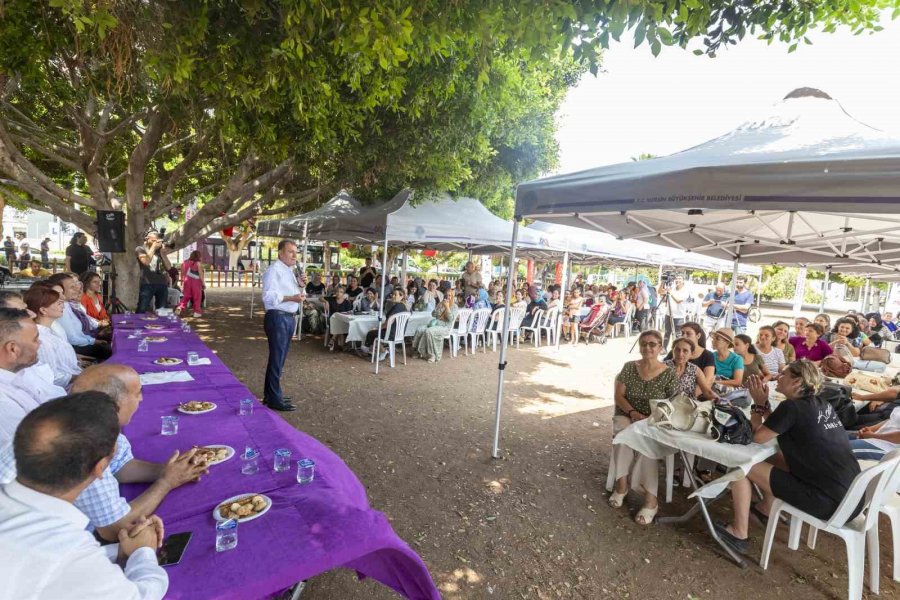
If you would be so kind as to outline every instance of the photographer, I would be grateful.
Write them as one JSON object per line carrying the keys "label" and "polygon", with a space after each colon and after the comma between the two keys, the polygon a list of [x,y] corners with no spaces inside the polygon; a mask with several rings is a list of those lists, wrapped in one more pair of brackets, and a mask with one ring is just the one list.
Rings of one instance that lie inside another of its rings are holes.
{"label": "photographer", "polygon": [[721,324],[720,322],[724,316],[728,301],[730,300],[730,295],[726,292],[724,283],[716,283],[715,292],[709,292],[703,299],[702,306],[705,310],[705,316],[704,323],[705,329],[711,332],[718,328]]}
{"label": "photographer", "polygon": [[674,330],[679,331],[685,320],[685,312],[688,293],[684,283],[683,275],[675,275],[671,272],[666,272],[658,288],[659,302],[659,307],[665,307],[671,319],[666,316],[664,328],[665,334],[663,347],[667,349]]}
{"label": "photographer", "polygon": [[153,311],[151,304],[155,301],[155,308],[165,308],[167,304],[168,286],[169,280],[165,271],[172,266],[164,251],[163,243],[158,232],[152,230],[146,235],[144,246],[138,246],[135,251],[141,270],[138,307],[136,312],[141,313]]}

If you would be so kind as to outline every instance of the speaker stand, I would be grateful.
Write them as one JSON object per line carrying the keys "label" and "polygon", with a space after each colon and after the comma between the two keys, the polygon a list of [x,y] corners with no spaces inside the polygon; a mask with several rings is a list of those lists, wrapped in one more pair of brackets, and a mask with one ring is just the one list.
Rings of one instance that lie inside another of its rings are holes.
{"label": "speaker stand", "polygon": [[109,314],[124,314],[128,312],[128,308],[119,300],[116,294],[116,283],[117,275],[115,263],[114,259],[110,261],[110,290],[107,310]]}

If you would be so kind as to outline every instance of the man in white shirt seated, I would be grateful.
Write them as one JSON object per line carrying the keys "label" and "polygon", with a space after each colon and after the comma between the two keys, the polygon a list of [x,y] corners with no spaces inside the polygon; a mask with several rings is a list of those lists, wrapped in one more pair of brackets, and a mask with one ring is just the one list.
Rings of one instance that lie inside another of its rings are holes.
{"label": "man in white shirt seated", "polygon": [[115,452],[119,426],[116,405],[108,395],[92,392],[63,397],[40,406],[23,419],[15,435],[14,450],[19,469],[16,479],[0,488],[0,599],[54,600],[64,598],[100,600],[157,600],[164,597],[168,587],[168,574],[157,564],[156,551],[163,537],[163,525],[159,517],[142,518],[118,535],[118,544],[101,547],[86,527],[88,520],[71,502],[105,472]]}
{"label": "man in white shirt seated", "polygon": [[[187,483],[197,480],[208,471],[205,465],[194,460],[195,449],[180,454],[177,450],[166,463],[154,463],[134,458],[130,443],[124,434],[119,434],[116,450],[108,467],[101,476],[75,499],[74,505],[87,515],[92,529],[96,529],[99,536],[108,541],[115,541],[120,530],[127,527],[140,516],[154,512],[170,491]],[[124,427],[130,422],[142,399],[141,383],[138,374],[130,367],[116,363],[91,366],[80,375],[72,386],[72,393],[95,391],[105,393],[116,401],[120,426]],[[15,478],[16,466],[11,450],[8,446],[0,451],[0,484]],[[123,483],[151,483],[144,492],[129,503],[120,495],[119,486]]]}
{"label": "man in white shirt seated", "polygon": [[17,426],[26,414],[48,400],[65,395],[65,390],[53,384],[52,371],[45,365],[35,369],[37,365],[38,349],[40,344],[37,328],[27,311],[13,308],[0,307],[0,448],[9,444]]}

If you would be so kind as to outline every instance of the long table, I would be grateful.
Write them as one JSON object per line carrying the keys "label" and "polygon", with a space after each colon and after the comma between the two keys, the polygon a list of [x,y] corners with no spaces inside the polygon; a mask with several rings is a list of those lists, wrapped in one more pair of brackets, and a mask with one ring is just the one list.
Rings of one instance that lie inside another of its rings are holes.
{"label": "long table", "polygon": [[[360,342],[364,341],[368,332],[378,327],[378,316],[374,314],[355,315],[348,313],[337,313],[330,316],[330,335],[347,334],[346,342]],[[428,324],[433,317],[431,311],[411,311],[404,337],[412,337],[419,328]]]}
{"label": "long table", "polygon": [[[182,332],[180,323],[134,315],[114,316],[113,361],[131,366],[140,373],[187,370],[193,381],[148,385],[143,388],[143,402],[125,431],[138,458],[163,462],[176,450],[188,450],[192,445],[224,444],[236,449],[234,458],[210,468],[210,473],[199,482],[183,486],[169,493],[157,512],[165,522],[167,534],[189,531],[194,534],[180,564],[166,568],[171,579],[167,598],[191,600],[209,598],[250,599],[267,598],[301,581],[338,567],[356,570],[361,577],[370,577],[412,600],[436,600],[441,598],[423,561],[394,531],[384,515],[369,506],[364,487],[344,462],[323,444],[292,427],[277,414],[256,402],[252,415],[239,416],[239,400],[255,397],[193,332]],[[262,517],[238,525],[238,547],[234,550],[216,553],[213,511],[220,502],[237,494],[263,493],[272,499],[272,508]],[[273,451],[279,448],[291,449],[293,466],[302,457],[316,461],[315,479],[311,484],[297,485],[295,470],[274,472]],[[164,329],[146,332],[168,338],[166,342],[149,344],[149,352],[137,352],[139,338],[132,337],[134,329],[163,324]],[[207,414],[189,415],[175,412],[179,403],[191,400],[213,401],[218,408]],[[261,452],[257,475],[242,475],[240,455],[248,445]],[[178,435],[162,436],[159,429],[163,415],[179,415]],[[212,363],[204,366],[187,366],[186,354],[191,350]],[[143,491],[146,485],[125,485],[122,492],[129,500]],[[164,367],[152,363],[159,357],[182,358],[183,364]]]}

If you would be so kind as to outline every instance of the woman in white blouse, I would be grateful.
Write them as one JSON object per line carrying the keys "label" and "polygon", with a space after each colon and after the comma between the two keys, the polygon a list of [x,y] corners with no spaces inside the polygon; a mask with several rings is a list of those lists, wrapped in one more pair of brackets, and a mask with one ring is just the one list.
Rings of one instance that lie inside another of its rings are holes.
{"label": "woman in white blouse", "polygon": [[35,284],[24,295],[25,302],[29,309],[36,315],[35,320],[39,334],[40,344],[38,351],[38,357],[39,361],[48,365],[52,369],[54,376],[53,383],[64,388],[68,386],[73,376],[80,374],[81,370],[74,350],[67,340],[63,331],[61,335],[56,331],[62,328],[55,322],[63,315],[64,301],[61,288],[39,284]]}

